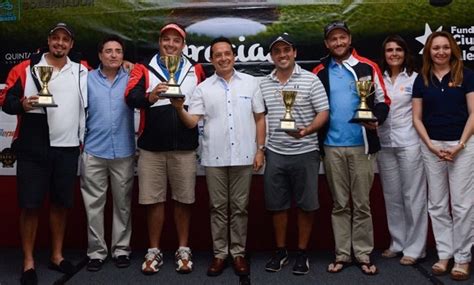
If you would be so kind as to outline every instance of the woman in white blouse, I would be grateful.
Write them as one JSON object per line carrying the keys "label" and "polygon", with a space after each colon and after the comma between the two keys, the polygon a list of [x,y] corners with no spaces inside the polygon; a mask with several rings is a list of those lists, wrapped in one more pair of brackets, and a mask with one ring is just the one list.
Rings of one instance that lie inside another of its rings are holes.
{"label": "woman in white blouse", "polygon": [[427,233],[427,187],[420,145],[419,137],[412,123],[412,87],[417,74],[414,70],[413,62],[406,42],[399,35],[392,35],[387,37],[383,43],[381,68],[383,72],[383,78],[388,94],[392,101],[387,119],[379,129],[379,135],[382,148],[378,155],[377,161],[382,184],[385,201],[389,231],[391,236],[390,247],[383,252],[381,256],[389,258],[395,257],[399,254],[404,254],[399,263],[403,265],[412,265],[425,256],[425,249]]}

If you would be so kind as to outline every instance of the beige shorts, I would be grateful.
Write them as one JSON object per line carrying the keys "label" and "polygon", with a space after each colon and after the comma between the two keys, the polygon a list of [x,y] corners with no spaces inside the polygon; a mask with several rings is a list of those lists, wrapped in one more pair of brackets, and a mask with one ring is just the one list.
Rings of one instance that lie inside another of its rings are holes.
{"label": "beige shorts", "polygon": [[153,152],[140,149],[138,163],[139,193],[139,204],[154,204],[166,201],[167,187],[168,181],[171,187],[171,198],[176,201],[186,204],[192,204],[195,200],[196,159],[196,151],[171,151]]}

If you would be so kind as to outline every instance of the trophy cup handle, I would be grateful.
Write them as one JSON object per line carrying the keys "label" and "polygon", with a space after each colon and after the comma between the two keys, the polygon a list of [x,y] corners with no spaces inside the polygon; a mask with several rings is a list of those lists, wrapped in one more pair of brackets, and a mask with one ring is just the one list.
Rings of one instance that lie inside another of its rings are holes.
{"label": "trophy cup handle", "polygon": [[37,75],[38,70],[37,72],[38,66],[37,67],[36,65],[32,67],[33,69],[32,75],[38,80],[40,80]]}
{"label": "trophy cup handle", "polygon": [[373,91],[368,94],[367,97],[368,97],[376,93],[376,85],[374,81],[372,81],[372,83],[369,89],[373,89]]}

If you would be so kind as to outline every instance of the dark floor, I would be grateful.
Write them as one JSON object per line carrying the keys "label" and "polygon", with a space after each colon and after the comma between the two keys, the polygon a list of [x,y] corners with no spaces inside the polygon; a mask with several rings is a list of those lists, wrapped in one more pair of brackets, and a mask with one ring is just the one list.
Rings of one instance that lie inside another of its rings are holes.
{"label": "dark floor", "polygon": [[[433,252],[429,253],[425,261],[416,266],[403,266],[398,263],[399,258],[387,259],[380,257],[380,252],[376,251],[373,255],[372,260],[378,267],[380,273],[375,276],[369,276],[363,275],[357,266],[352,266],[337,274],[330,274],[325,271],[328,263],[334,258],[331,252],[310,252],[310,263],[311,269],[308,275],[296,276],[291,273],[291,268],[294,261],[294,253],[290,255],[290,264],[278,273],[266,273],[263,268],[271,253],[265,252],[255,252],[250,256],[251,266],[250,283],[255,284],[270,284],[274,285],[285,284],[295,285],[300,284],[379,284],[387,285],[394,284],[414,284],[418,285],[431,284],[445,284],[474,285],[474,278],[471,274],[469,281],[459,282],[452,281],[449,276],[435,277],[429,275],[431,265],[437,260]],[[48,250],[38,250],[36,255],[39,284],[89,284],[169,284],[239,284],[239,278],[233,272],[232,268],[227,268],[221,276],[209,278],[206,274],[207,266],[211,256],[209,252],[195,252],[193,258],[196,267],[192,273],[185,275],[177,274],[174,269],[173,252],[165,252],[165,263],[160,272],[151,276],[144,276],[140,271],[144,250],[135,252],[132,257],[132,265],[127,269],[117,269],[109,259],[100,272],[89,272],[83,267],[73,276],[69,279],[57,272],[47,269],[48,259]],[[0,285],[19,284],[19,279],[21,267],[21,251],[17,249],[0,249]],[[85,256],[83,251],[68,250],[64,255],[80,267],[85,264]]]}

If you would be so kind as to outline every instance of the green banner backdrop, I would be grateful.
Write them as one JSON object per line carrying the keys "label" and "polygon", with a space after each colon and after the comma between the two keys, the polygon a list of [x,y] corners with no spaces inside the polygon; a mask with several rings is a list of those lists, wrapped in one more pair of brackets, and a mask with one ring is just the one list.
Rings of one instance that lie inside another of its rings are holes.
{"label": "green banner backdrop", "polygon": [[[389,34],[399,34],[407,40],[418,61],[427,36],[434,30],[442,29],[452,33],[461,47],[466,65],[472,68],[474,64],[474,28],[473,23],[474,7],[471,0],[460,1],[442,0],[366,0],[352,1],[334,0],[318,1],[304,0],[208,1],[190,0],[158,1],[142,0],[130,1],[108,0],[0,0],[0,88],[12,66],[27,58],[39,48],[46,46],[49,28],[58,22],[64,22],[73,27],[76,33],[74,49],[94,68],[98,63],[96,48],[97,42],[107,34],[117,34],[124,38],[126,45],[126,58],[132,61],[140,61],[156,53],[159,30],[164,23],[172,21],[182,23],[188,31],[186,54],[193,59],[204,64],[208,73],[213,72],[209,63],[209,43],[214,37],[223,36],[231,38],[237,49],[237,69],[260,76],[270,72],[272,65],[269,61],[267,46],[271,38],[283,32],[288,32],[295,38],[298,50],[298,62],[305,68],[311,70],[326,53],[323,42],[323,27],[332,20],[343,20],[347,22],[353,34],[353,45],[359,53],[375,61],[379,60],[382,40]],[[0,175],[14,175],[14,167],[9,147],[16,123],[16,118],[0,112]]]}

